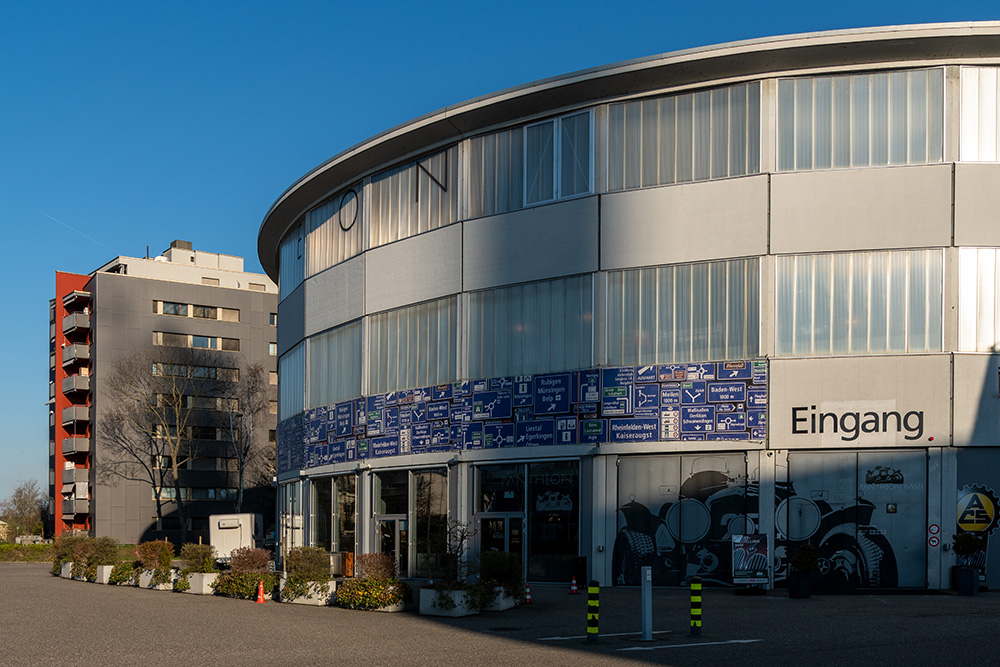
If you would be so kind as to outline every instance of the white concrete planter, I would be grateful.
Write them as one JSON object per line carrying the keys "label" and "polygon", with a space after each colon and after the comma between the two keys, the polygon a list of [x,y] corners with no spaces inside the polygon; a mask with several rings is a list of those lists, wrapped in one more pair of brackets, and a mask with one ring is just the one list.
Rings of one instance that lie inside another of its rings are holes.
{"label": "white concrete planter", "polygon": [[66,579],[72,579],[72,570],[73,562],[65,562],[61,564],[60,577]]}
{"label": "white concrete planter", "polygon": [[114,566],[110,565],[99,565],[97,568],[97,573],[95,582],[101,584],[109,584],[110,576]]}
{"label": "white concrete planter", "polygon": [[171,591],[173,588],[173,580],[176,579],[176,571],[172,570],[171,573],[171,580],[167,583],[154,586],[152,584],[154,573],[150,570],[143,570],[139,576],[139,587],[141,588],[154,590]]}
{"label": "white concrete planter", "polygon": [[480,612],[466,603],[467,596],[465,591],[459,590],[446,591],[445,595],[454,603],[454,607],[447,609],[437,604],[439,592],[428,587],[420,590],[419,613],[423,615],[454,617],[459,617],[477,614]]}
{"label": "white concrete planter", "polygon": [[279,598],[281,602],[296,604],[315,606],[328,606],[332,604],[334,599],[336,587],[336,582],[332,580],[327,582],[310,582],[306,595],[289,600],[285,599],[283,592],[286,584],[286,578],[282,577],[280,584],[280,589]]}
{"label": "white concrete planter", "polygon": [[516,604],[516,599],[504,594],[503,588],[499,586],[495,588],[496,596],[491,604],[483,607],[483,611],[502,611],[513,608]]}
{"label": "white concrete planter", "polygon": [[390,606],[377,609],[374,611],[392,613],[401,612],[405,610],[405,602],[402,600],[395,604]]}
{"label": "white concrete planter", "polygon": [[215,581],[219,573],[214,572],[210,573],[189,573],[188,578],[190,587],[185,593],[200,595],[210,595],[214,594],[214,590],[211,586]]}

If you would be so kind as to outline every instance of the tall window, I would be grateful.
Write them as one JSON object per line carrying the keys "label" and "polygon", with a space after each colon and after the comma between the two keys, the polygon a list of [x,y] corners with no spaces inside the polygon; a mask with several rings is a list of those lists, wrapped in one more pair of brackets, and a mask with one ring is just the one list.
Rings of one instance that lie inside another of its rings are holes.
{"label": "tall window", "polygon": [[1000,99],[1000,68],[992,67],[962,67],[961,75],[961,161],[1000,161]]}
{"label": "tall window", "polygon": [[458,149],[457,145],[434,154],[372,176],[371,186],[370,247],[375,247],[447,225],[458,219]]}
{"label": "tall window", "polygon": [[592,112],[584,111],[545,121],[473,138],[469,145],[469,213],[472,218],[517,210],[523,207],[586,194],[592,191],[593,152],[592,147]]}
{"label": "tall window", "polygon": [[456,380],[458,348],[458,310],[456,296],[375,314],[370,319],[370,392],[379,393],[444,383]]}
{"label": "tall window", "polygon": [[963,351],[994,352],[1000,350],[1000,251],[996,248],[962,248],[960,252],[959,301],[959,349]]}
{"label": "tall window", "polygon": [[280,262],[279,277],[279,300],[285,299],[304,279],[304,245],[303,226],[300,221],[282,240],[279,247]]}
{"label": "tall window", "polygon": [[940,351],[942,347],[943,277],[943,250],[932,250],[843,253],[776,257],[776,352],[784,356],[804,356],[842,354],[872,354]]}
{"label": "tall window", "polygon": [[522,374],[529,374],[588,367],[593,361],[593,278],[590,274],[471,293],[469,304],[469,371],[472,377],[492,377]]}
{"label": "tall window", "polygon": [[610,105],[608,141],[608,190],[613,191],[756,173],[760,170],[760,83],[755,82],[711,90]]}
{"label": "tall window", "polygon": [[[357,320],[317,335],[308,339],[309,358],[308,365],[309,398],[308,407],[327,406],[357,396],[361,394],[361,359],[362,355],[361,334],[361,321]],[[280,389],[285,383],[283,371],[279,366]]]}
{"label": "tall window", "polygon": [[304,407],[305,387],[305,343],[301,342],[280,357],[278,362],[280,379],[279,388],[279,420],[283,420],[296,415],[303,411]]}
{"label": "tall window", "polygon": [[944,91],[943,68],[824,77],[779,79],[777,131],[778,170],[783,171],[940,162],[943,158],[944,134]]}
{"label": "tall window", "polygon": [[759,260],[755,258],[608,272],[607,325],[608,364],[625,365],[747,358],[759,354]]}
{"label": "tall window", "polygon": [[362,187],[358,184],[336,195],[332,199],[307,213],[305,225],[307,229],[306,246],[306,275],[311,276],[360,253],[362,249],[361,199]]}

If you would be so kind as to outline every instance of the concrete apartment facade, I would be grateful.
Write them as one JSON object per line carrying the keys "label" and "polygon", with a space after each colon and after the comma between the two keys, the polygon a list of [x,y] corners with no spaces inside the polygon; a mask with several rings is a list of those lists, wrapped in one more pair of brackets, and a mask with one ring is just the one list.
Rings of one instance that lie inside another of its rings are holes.
{"label": "concrete apartment facade", "polygon": [[[114,456],[102,427],[112,406],[105,383],[118,359],[141,350],[166,361],[175,348],[206,350],[216,371],[231,373],[244,362],[261,362],[268,372],[269,392],[276,393],[276,286],[264,275],[243,272],[243,258],[194,250],[189,242],[175,241],[162,255],[154,258],[118,257],[88,275],[56,273],[56,296],[50,304],[50,473],[51,517],[56,535],[72,530],[134,543],[158,537],[179,538],[176,502],[166,501],[161,522],[157,520],[151,482],[111,475]],[[196,438],[197,456],[180,473],[181,492],[186,496],[189,539],[208,536],[208,515],[233,512],[236,482],[231,446],[223,430],[206,426],[219,420],[211,410],[193,412],[193,424],[204,426]],[[248,479],[244,510],[274,515],[270,483],[261,488],[248,488],[260,482]],[[276,415],[268,409],[265,422],[257,426],[260,448],[273,448]]]}

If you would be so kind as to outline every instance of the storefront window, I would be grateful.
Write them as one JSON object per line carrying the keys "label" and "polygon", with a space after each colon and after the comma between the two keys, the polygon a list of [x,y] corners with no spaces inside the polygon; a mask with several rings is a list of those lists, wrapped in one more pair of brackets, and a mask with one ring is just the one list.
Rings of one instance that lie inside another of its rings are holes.
{"label": "storefront window", "polygon": [[528,470],[529,499],[528,516],[529,538],[528,549],[528,578],[535,580],[566,581],[573,575],[575,562],[579,548],[579,463],[575,460],[529,464]]}

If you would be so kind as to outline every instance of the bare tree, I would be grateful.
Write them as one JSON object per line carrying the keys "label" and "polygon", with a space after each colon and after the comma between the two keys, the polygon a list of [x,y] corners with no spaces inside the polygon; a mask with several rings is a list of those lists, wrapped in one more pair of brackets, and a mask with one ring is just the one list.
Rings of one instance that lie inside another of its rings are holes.
{"label": "bare tree", "polygon": [[241,354],[239,370],[239,381],[230,384],[223,390],[221,403],[223,427],[227,432],[238,474],[238,492],[235,509],[237,513],[242,511],[248,475],[253,472],[253,485],[257,485],[260,470],[267,467],[267,418],[270,401],[269,371],[260,363],[249,363]]}
{"label": "bare tree", "polygon": [[[213,352],[165,347],[149,347],[118,357],[103,383],[109,409],[101,415],[98,434],[110,455],[106,461],[98,462],[102,473],[126,479],[147,482],[152,486],[158,519],[162,522],[164,500],[176,503],[183,544],[187,541],[185,498],[181,488],[180,471],[188,461],[197,457],[197,429],[200,425],[195,417],[207,397],[217,397],[220,388],[237,378],[237,372],[219,367],[220,356]],[[174,491],[166,498],[163,491],[170,487]]]}
{"label": "bare tree", "polygon": [[20,481],[9,498],[0,501],[0,518],[8,524],[7,540],[13,541],[17,536],[33,534],[41,534],[43,526],[43,517],[48,507],[49,499],[36,480]]}

